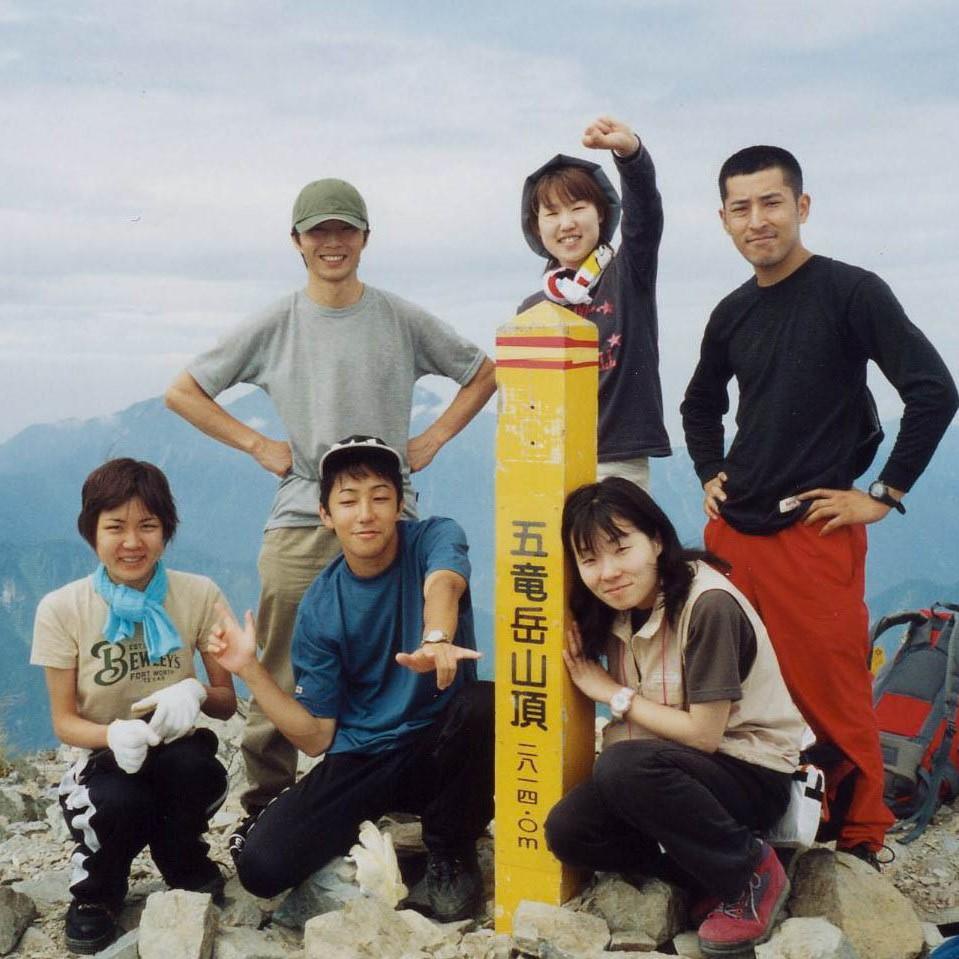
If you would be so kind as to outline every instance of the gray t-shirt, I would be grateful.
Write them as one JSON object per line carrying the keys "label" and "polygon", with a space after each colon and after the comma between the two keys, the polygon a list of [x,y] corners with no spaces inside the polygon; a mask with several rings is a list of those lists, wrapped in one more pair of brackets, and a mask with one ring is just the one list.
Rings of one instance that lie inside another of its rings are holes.
{"label": "gray t-shirt", "polygon": [[316,305],[302,290],[291,294],[227,334],[214,348],[196,357],[186,369],[211,398],[239,382],[259,386],[270,396],[286,428],[292,451],[292,471],[281,479],[265,529],[318,525],[319,484],[318,460],[335,441],[359,432],[379,436],[404,456],[404,479],[408,486],[409,469],[405,461],[414,384],[424,374],[444,375],[465,386],[481,367],[485,353],[432,315],[397,296],[366,285],[357,304],[337,310]]}

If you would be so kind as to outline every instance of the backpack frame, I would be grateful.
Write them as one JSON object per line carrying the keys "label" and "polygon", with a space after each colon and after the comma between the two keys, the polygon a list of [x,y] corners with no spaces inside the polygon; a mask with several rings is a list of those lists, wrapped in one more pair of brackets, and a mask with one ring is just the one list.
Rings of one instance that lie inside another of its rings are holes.
{"label": "backpack frame", "polygon": [[959,693],[959,606],[936,602],[931,608],[898,612],[880,619],[871,630],[871,651],[884,631],[905,624],[907,631],[893,659],[882,667],[874,682],[873,702],[878,721],[885,773],[884,801],[901,822],[890,831],[903,834],[898,841],[908,844],[922,834],[940,804],[959,796],[959,740],[955,738]]}

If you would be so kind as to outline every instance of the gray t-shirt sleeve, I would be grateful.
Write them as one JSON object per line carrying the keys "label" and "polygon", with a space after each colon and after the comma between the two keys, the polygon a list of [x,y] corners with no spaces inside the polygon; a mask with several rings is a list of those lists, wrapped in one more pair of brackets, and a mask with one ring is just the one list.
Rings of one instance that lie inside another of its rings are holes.
{"label": "gray t-shirt sleeve", "polygon": [[239,383],[263,386],[263,374],[276,359],[276,354],[282,342],[284,317],[289,315],[291,308],[290,298],[284,300],[256,314],[220,338],[214,347],[196,356],[187,366],[187,370],[205,392],[212,397]]}
{"label": "gray t-shirt sleeve", "polygon": [[406,316],[413,339],[413,351],[416,361],[416,377],[431,374],[448,377],[462,386],[468,384],[479,369],[485,357],[484,351],[460,335],[448,324],[416,305],[394,296],[393,300],[398,309]]}
{"label": "gray t-shirt sleeve", "polygon": [[705,592],[697,599],[691,612],[685,654],[687,696],[689,703],[702,703],[726,700],[737,701],[742,698],[742,684],[755,660],[757,647],[755,633],[743,609],[731,594],[722,589],[712,589]]}

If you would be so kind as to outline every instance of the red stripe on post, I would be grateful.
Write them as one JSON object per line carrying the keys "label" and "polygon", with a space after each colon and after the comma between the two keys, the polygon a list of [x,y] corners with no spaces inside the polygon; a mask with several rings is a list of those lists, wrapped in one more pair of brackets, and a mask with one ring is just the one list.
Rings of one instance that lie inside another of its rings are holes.
{"label": "red stripe on post", "polygon": [[565,337],[534,337],[506,336],[496,338],[496,346],[503,346],[566,348],[585,348],[597,346],[596,340],[581,340]]}
{"label": "red stripe on post", "polygon": [[502,367],[540,369],[577,369],[598,366],[598,361],[575,362],[567,360],[509,359],[509,360],[496,360],[496,367]]}

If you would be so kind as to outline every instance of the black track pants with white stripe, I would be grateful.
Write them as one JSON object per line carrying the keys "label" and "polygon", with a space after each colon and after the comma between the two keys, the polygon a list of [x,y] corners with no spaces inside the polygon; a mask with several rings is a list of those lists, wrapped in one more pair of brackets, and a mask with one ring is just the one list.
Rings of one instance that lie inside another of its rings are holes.
{"label": "black track pants with white stripe", "polygon": [[110,749],[100,750],[70,768],[59,786],[59,800],[69,829],[77,845],[71,860],[71,892],[78,901],[118,906],[125,896],[132,859],[147,846],[166,883],[174,888],[192,885],[196,878],[214,869],[208,858],[209,845],[202,839],[210,817],[223,802],[227,791],[227,772],[216,758],[217,738],[211,730],[201,729],[182,739],[151,748],[141,769],[133,775],[119,770]]}

